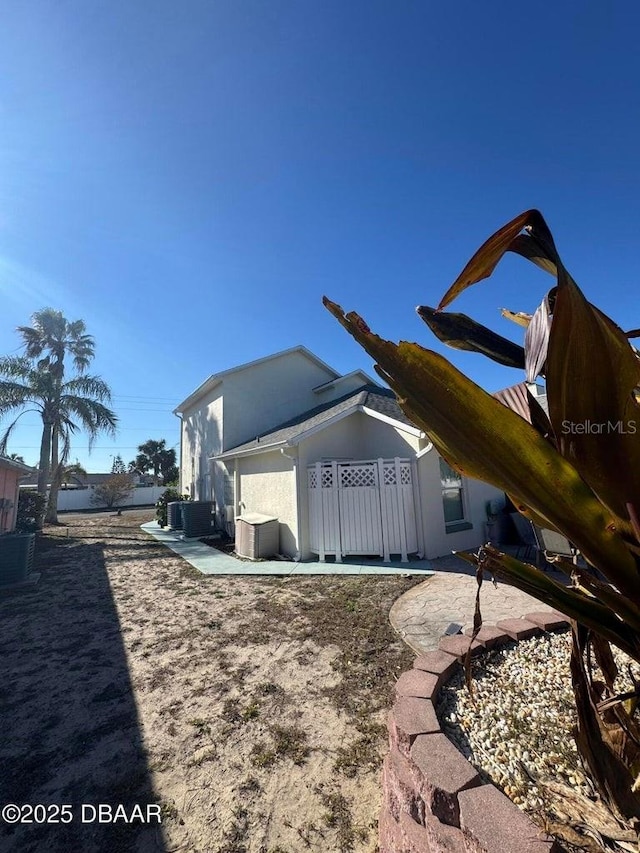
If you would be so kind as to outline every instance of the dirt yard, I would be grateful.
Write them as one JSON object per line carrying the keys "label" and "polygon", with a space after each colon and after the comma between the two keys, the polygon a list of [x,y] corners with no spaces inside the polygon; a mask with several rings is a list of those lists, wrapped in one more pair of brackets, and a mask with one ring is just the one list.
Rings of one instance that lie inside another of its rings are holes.
{"label": "dirt yard", "polygon": [[[203,576],[139,529],[153,511],[60,516],[65,526],[49,528],[39,542],[36,569],[42,576],[36,588],[0,595],[1,654],[0,659],[0,804],[41,804],[50,808],[32,813],[33,823],[17,826],[0,822],[0,851],[27,853],[116,853],[120,851],[206,853],[348,853],[372,853],[376,850],[380,767],[385,748],[385,718],[396,676],[412,662],[412,655],[391,631],[387,617],[392,601],[420,579],[393,577],[354,577],[236,578]],[[160,804],[161,825],[131,821],[133,805]],[[117,822],[97,823],[89,805],[125,806]],[[63,814],[50,807],[71,804]]]}

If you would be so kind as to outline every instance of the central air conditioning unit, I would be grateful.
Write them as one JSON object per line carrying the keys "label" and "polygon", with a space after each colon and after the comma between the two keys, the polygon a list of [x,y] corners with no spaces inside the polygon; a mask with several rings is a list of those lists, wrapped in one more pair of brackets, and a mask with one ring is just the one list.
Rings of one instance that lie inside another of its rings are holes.
{"label": "central air conditioning unit", "polygon": [[182,512],[182,505],[186,502],[178,501],[167,503],[167,523],[169,528],[173,530],[181,530],[183,527]]}
{"label": "central air conditioning unit", "polygon": [[181,503],[183,529],[185,538],[205,537],[214,533],[215,527],[214,513],[215,503],[211,501],[186,501]]}
{"label": "central air conditioning unit", "polygon": [[277,518],[260,513],[246,513],[236,518],[236,554],[252,559],[263,559],[276,555],[279,550],[279,522]]}

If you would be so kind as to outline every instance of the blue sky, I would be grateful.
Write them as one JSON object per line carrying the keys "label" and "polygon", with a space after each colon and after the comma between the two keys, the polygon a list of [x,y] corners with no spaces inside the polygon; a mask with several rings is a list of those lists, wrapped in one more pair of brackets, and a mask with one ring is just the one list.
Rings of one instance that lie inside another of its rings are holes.
{"label": "blue sky", "polygon": [[[3,3],[0,39],[0,354],[15,352],[20,344],[14,329],[45,305],[62,310],[69,319],[83,318],[98,344],[94,369],[111,385],[121,426],[115,442],[102,437],[90,457],[81,437],[71,452],[92,471],[109,470],[113,453],[132,459],[138,444],[150,437],[179,442],[174,406],[213,372],[301,343],[343,373],[372,363],[321,305],[322,294],[359,313],[384,337],[417,340],[443,352],[489,391],[522,378],[480,357],[443,349],[414,313],[416,304],[435,304],[475,249],[493,230],[524,209],[538,206],[548,220],[567,266],[588,296],[625,327],[640,326],[635,295],[639,185],[639,7],[629,2],[531,4],[459,2],[250,2],[227,0],[73,2]],[[500,318],[498,309],[533,310],[553,280],[515,257],[504,260],[498,275],[464,294],[453,306],[519,341],[519,329]],[[39,432],[35,416],[27,414],[9,449],[37,460]]]}

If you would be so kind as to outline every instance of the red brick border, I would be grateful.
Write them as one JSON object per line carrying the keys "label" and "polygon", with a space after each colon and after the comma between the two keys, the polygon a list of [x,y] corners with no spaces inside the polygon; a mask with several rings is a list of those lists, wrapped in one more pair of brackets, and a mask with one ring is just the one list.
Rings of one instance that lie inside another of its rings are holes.
{"label": "red brick border", "polygon": [[[458,635],[441,638],[438,651],[418,656],[412,669],[400,676],[396,685],[397,698],[388,720],[390,750],[385,760],[382,775],[383,801],[379,825],[379,853],[534,853],[566,853],[562,845],[544,834],[524,813],[493,785],[483,784],[476,770],[440,730],[434,706],[439,690],[459,667],[470,642],[470,636]],[[521,619],[502,620],[497,626],[484,626],[473,644],[472,653],[478,654],[497,645],[549,631],[567,629],[567,618],[556,612],[534,612]]]}

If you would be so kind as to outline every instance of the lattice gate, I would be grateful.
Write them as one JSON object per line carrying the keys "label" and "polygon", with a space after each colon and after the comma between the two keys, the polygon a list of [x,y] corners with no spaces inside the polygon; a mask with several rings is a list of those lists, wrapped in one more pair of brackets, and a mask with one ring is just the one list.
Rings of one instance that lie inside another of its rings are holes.
{"label": "lattice gate", "polygon": [[403,561],[408,561],[408,554],[418,551],[418,543],[414,495],[415,485],[414,470],[410,460],[397,458],[392,460],[368,460],[353,462],[326,462],[308,466],[308,481],[310,536],[310,549],[324,559],[326,555],[335,555],[337,560],[346,555],[379,555],[389,560],[391,554],[400,554]]}

